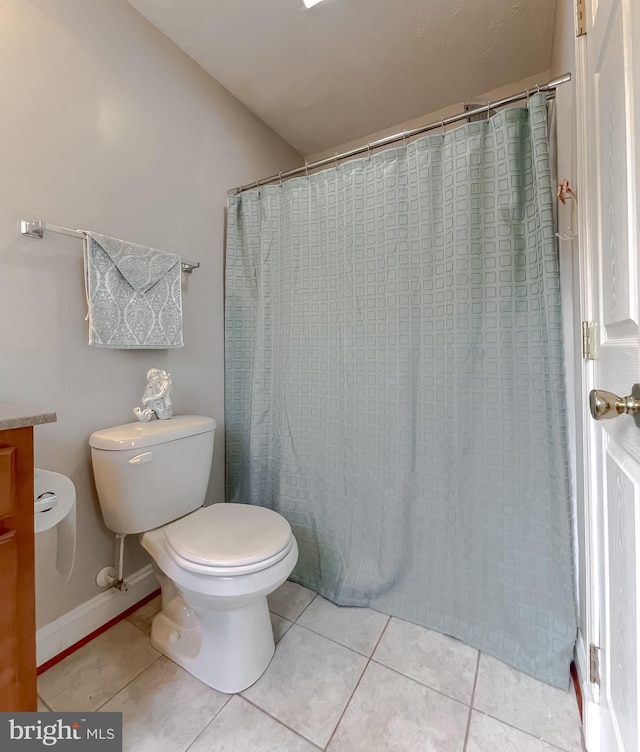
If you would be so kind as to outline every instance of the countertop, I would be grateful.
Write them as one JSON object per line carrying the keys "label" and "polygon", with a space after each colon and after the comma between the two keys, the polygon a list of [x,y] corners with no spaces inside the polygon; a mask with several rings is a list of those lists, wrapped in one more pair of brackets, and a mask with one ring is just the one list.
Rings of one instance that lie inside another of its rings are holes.
{"label": "countertop", "polygon": [[31,426],[58,421],[57,416],[55,412],[42,412],[42,410],[35,408],[0,404],[0,430],[6,430]]}

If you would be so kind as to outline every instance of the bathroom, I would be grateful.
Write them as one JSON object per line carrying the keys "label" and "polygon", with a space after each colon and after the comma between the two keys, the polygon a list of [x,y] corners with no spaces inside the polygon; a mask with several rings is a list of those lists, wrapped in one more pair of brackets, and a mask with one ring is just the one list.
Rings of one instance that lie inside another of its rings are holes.
{"label": "bathroom", "polygon": [[[2,403],[35,406],[56,411],[57,422],[35,427],[35,466],[57,471],[73,479],[77,496],[77,546],[75,564],[68,583],[51,564],[51,537],[38,543],[36,561],[37,644],[40,664],[47,663],[158,590],[147,555],[134,540],[127,540],[124,559],[128,594],[97,587],[96,573],[114,562],[114,537],[102,521],[92,473],[88,437],[96,430],[133,420],[132,407],[139,404],[148,368],[157,367],[172,373],[175,413],[213,416],[219,425],[206,503],[224,500],[224,286],[225,211],[229,189],[304,165],[305,161],[461,111],[462,96],[445,109],[429,106],[411,116],[390,121],[331,144],[298,151],[262,122],[125,0],[5,0],[0,6],[0,56],[2,60],[2,216],[0,220],[0,297],[2,301],[0,395]],[[183,274],[184,348],[174,350],[116,351],[88,347],[81,241],[50,233],[42,241],[23,237],[17,230],[22,219],[47,221],[66,227],[88,229],[179,254],[201,264],[191,275]],[[517,74],[516,59],[503,79],[469,95],[474,102],[498,99],[574,70],[574,4],[568,0],[541,4],[548,10],[543,47],[546,51],[538,66]],[[558,178],[577,184],[572,84],[558,90]],[[505,725],[527,735],[532,750],[573,751],[573,742],[551,737],[506,718]],[[313,605],[306,591],[285,587],[293,602],[271,608],[279,619],[303,620]],[[282,741],[279,748],[325,748],[329,737],[299,735],[294,721],[280,719],[296,740]],[[559,231],[567,237],[577,231],[573,198],[559,207]],[[571,241],[563,241],[565,272],[572,275]],[[574,330],[570,300],[565,312],[567,334]],[[585,583],[580,581],[578,600],[583,603]],[[466,717],[460,746],[461,752],[467,738]],[[93,671],[105,671],[100,659],[95,659]],[[174,749],[188,749],[196,736]],[[443,50],[449,66],[456,57]]]}

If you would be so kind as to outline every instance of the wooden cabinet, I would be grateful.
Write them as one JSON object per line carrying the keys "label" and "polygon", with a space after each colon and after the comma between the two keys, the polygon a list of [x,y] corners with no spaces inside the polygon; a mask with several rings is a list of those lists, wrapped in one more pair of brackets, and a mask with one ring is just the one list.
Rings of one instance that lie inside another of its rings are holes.
{"label": "wooden cabinet", "polygon": [[3,601],[0,605],[0,711],[31,711],[37,709],[35,619],[35,600],[33,484],[33,428],[29,426],[0,431],[0,597]]}

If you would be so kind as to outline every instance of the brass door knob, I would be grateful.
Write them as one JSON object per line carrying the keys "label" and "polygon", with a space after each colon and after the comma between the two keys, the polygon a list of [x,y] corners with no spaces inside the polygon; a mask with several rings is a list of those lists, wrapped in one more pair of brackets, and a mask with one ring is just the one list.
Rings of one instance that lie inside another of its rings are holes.
{"label": "brass door knob", "polygon": [[637,426],[640,427],[640,384],[634,384],[632,388],[632,392],[630,396],[620,397],[613,393],[603,390],[596,389],[591,391],[589,395],[589,404],[592,417],[597,420],[611,419],[623,414],[628,414],[632,415]]}

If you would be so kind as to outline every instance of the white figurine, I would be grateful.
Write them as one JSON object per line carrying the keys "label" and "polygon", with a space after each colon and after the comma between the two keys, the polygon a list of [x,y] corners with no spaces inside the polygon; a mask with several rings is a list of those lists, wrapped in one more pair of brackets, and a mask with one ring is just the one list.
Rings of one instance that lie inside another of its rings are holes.
{"label": "white figurine", "polygon": [[165,420],[171,418],[173,414],[173,405],[171,397],[171,380],[170,373],[160,369],[152,368],[147,371],[147,385],[145,389],[141,400],[143,407],[134,407],[134,413],[139,420],[145,422],[149,421],[156,417],[161,420]]}

